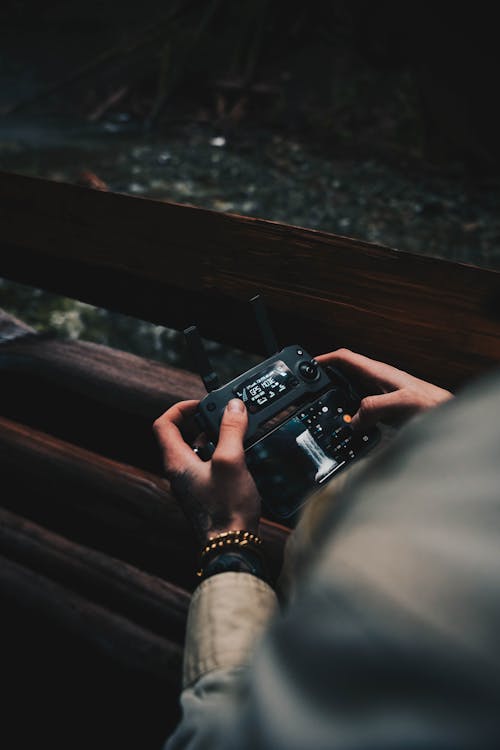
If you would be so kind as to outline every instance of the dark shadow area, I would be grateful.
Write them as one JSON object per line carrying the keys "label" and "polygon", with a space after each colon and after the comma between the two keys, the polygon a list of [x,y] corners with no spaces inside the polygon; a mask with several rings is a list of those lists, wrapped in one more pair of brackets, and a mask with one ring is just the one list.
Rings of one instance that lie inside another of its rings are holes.
{"label": "dark shadow area", "polygon": [[37,613],[2,598],[2,621],[3,645],[1,650],[2,670],[6,694],[4,705],[3,744],[14,750],[23,750],[31,746],[58,748],[118,747],[129,748],[160,748],[166,736],[174,727],[180,715],[172,710],[176,703],[172,689],[161,681],[122,666],[91,644]]}
{"label": "dark shadow area", "polygon": [[309,139],[338,157],[401,159],[403,153],[415,160],[428,161],[448,169],[462,165],[469,173],[498,173],[500,150],[497,135],[500,123],[496,91],[498,64],[494,8],[488,3],[401,4],[393,0],[381,2],[318,2],[310,5],[282,0],[232,3],[227,0],[183,0],[132,2],[55,3],[46,8],[30,0],[9,0],[3,4],[0,19],[3,56],[0,110],[5,116],[23,112],[29,115],[72,117],[95,124],[115,117],[116,129],[138,125],[161,130],[175,123],[207,122],[224,135],[242,126],[271,127]]}

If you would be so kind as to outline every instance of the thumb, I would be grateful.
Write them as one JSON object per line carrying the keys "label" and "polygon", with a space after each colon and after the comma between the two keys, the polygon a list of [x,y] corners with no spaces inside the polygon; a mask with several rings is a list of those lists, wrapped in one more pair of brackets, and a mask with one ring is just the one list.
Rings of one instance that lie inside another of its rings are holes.
{"label": "thumb", "polygon": [[244,439],[248,425],[248,415],[247,410],[242,400],[236,398],[231,400],[226,406],[221,423],[218,443],[212,460],[236,464],[244,459],[244,450],[243,445]]}

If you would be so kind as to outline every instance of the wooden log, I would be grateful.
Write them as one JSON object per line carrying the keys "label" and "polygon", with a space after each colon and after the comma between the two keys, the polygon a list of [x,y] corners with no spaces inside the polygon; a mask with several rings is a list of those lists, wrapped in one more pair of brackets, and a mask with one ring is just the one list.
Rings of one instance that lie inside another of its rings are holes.
{"label": "wooden log", "polygon": [[2,248],[1,275],[180,329],[198,320],[205,336],[243,348],[262,351],[245,301],[257,291],[265,295],[282,344],[299,342],[315,353],[346,346],[396,365],[432,381],[452,388],[500,362],[500,334],[499,309],[500,273],[401,252],[370,243],[266,221],[217,213],[187,206],[98,191],[18,175],[0,174],[0,244]]}
{"label": "wooden log", "polygon": [[[148,472],[103,457],[28,427],[0,417],[0,464],[2,479],[2,505],[82,544],[94,547],[189,590],[196,585],[195,571],[198,565],[198,549],[187,520],[170,492],[167,480]],[[283,549],[288,530],[263,519],[260,532],[265,542],[272,575],[276,576],[281,568]]]}
{"label": "wooden log", "polygon": [[123,665],[156,677],[179,688],[182,653],[181,647],[151,632],[39,574],[6,558],[0,558],[0,591],[3,599],[13,602],[31,612],[41,613],[53,623],[78,636]]}
{"label": "wooden log", "polygon": [[89,396],[102,403],[107,403],[117,409],[154,419],[168,406],[184,398],[200,398],[206,393],[199,376],[182,369],[90,342],[63,340],[38,336],[32,328],[0,309],[0,369],[14,369],[18,372],[36,370],[39,377],[48,380],[56,380],[60,386],[66,380],[76,392],[84,396]]}
{"label": "wooden log", "polygon": [[104,346],[82,341],[65,341],[37,336],[34,330],[0,310],[0,414],[35,427],[109,457],[162,474],[161,459],[152,429],[153,420],[175,402],[187,398],[201,398],[205,393],[200,377],[189,372]]}
{"label": "wooden log", "polygon": [[130,740],[135,747],[159,747],[179,719],[178,699],[181,681],[182,647],[132,621],[7,558],[0,557],[0,599],[2,611],[2,646],[0,650],[4,683],[3,717],[6,736],[15,737],[19,748],[39,744],[53,747],[91,747],[97,737],[107,745],[127,747]]}
{"label": "wooden log", "polygon": [[7,510],[0,508],[0,554],[10,560],[30,569],[111,612],[115,613],[151,631],[173,643],[183,644],[186,619],[190,595],[182,589],[155,576],[151,576],[135,567],[90,548],[75,543]]}
{"label": "wooden log", "polygon": [[[0,604],[2,615],[2,637],[0,641],[0,659],[4,689],[2,699],[2,730],[5,737],[11,738],[6,744],[15,748],[49,747],[53,750],[72,748],[109,747],[152,749],[158,750],[180,719],[178,686],[169,684],[163,676],[152,675],[142,668],[122,662],[106,648],[106,643],[93,641],[75,628],[72,632],[62,617],[53,618],[51,611],[41,612],[35,605],[30,607],[25,588],[16,590],[11,597],[0,583]],[[16,588],[22,584],[18,576],[12,583]]]}

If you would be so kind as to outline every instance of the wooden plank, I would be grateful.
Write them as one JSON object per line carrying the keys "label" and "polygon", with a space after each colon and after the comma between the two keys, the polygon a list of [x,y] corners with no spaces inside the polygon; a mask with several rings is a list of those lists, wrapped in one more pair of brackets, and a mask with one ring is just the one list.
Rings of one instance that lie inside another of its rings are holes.
{"label": "wooden plank", "polygon": [[317,354],[344,345],[395,364],[442,385],[454,387],[500,362],[500,273],[408,254],[370,243],[266,221],[217,213],[187,206],[98,191],[15,175],[0,174],[0,274],[180,329],[194,321],[200,321],[203,335],[243,348],[260,351],[245,301],[256,292],[264,293],[282,344],[297,341]]}
{"label": "wooden plank", "polygon": [[[195,572],[198,566],[198,548],[190,527],[176,500],[171,496],[167,480],[151,473],[98,455],[44,433],[0,417],[0,468],[2,479],[2,505],[7,508],[49,528],[78,543],[101,550],[190,591],[197,583]],[[289,530],[263,519],[260,532],[266,544],[266,553],[272,575],[276,578],[281,568],[284,546]]]}
{"label": "wooden plank", "polygon": [[0,508],[0,555],[36,572],[94,603],[120,615],[151,631],[173,643],[183,644],[186,619],[190,596],[186,591],[155,576],[150,575],[129,564],[98,551],[75,543],[7,510]]}
{"label": "wooden plank", "polygon": [[53,623],[78,636],[126,667],[154,676],[179,689],[182,657],[182,648],[122,617],[58,584],[34,571],[8,559],[0,557],[0,595],[9,601],[20,605],[30,613],[41,613]]}

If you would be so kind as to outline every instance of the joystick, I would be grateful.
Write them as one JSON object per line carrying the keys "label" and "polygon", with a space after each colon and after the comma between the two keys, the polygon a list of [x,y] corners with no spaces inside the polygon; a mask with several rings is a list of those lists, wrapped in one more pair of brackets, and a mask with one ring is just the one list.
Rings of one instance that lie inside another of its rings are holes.
{"label": "joystick", "polygon": [[319,376],[319,367],[317,363],[313,360],[309,362],[301,362],[299,365],[299,372],[302,377],[307,381],[315,381]]}

